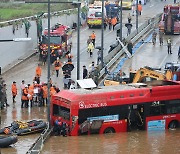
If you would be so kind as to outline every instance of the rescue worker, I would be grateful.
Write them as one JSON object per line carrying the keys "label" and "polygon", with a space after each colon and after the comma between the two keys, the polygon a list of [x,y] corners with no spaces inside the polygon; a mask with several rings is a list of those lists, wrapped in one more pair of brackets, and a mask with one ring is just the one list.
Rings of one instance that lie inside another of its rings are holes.
{"label": "rescue worker", "polygon": [[26,109],[27,107],[28,109],[28,100],[29,102],[28,95],[28,86],[26,85],[24,90],[23,88],[22,99],[21,97],[22,101],[21,108],[23,108],[25,104]]}
{"label": "rescue worker", "polygon": [[55,120],[54,125],[53,131],[55,135],[61,135],[62,127],[62,118],[61,117],[57,117],[59,118]]}
{"label": "rescue worker", "polygon": [[117,19],[118,18],[114,17],[111,19],[111,23],[113,27],[113,31],[114,29],[114,28],[117,23]]}
{"label": "rescue worker", "polygon": [[96,85],[98,85],[98,80],[100,73],[98,67],[96,66],[93,73],[93,79]]}
{"label": "rescue worker", "polygon": [[171,38],[168,38],[167,43],[168,50],[168,54],[172,54],[171,48],[172,44]]}
{"label": "rescue worker", "polygon": [[108,20],[109,30],[111,30],[112,26],[111,22],[111,18],[108,18]]}
{"label": "rescue worker", "polygon": [[48,92],[48,88],[46,83],[44,83],[42,87],[43,95],[42,105],[44,106],[47,105],[47,100]]}
{"label": "rescue worker", "polygon": [[42,59],[42,64],[45,65],[47,57],[47,51],[43,50],[41,53],[42,57],[41,55]]}
{"label": "rescue worker", "polygon": [[163,45],[163,32],[161,31],[159,31],[159,40],[160,46]]}
{"label": "rescue worker", "polygon": [[56,57],[58,58],[54,61],[54,65],[56,73],[56,77],[60,76],[59,75],[59,70],[62,65],[59,59],[59,57]]}
{"label": "rescue worker", "polygon": [[33,100],[34,90],[34,86],[29,84],[28,85],[28,98],[30,102],[30,107],[34,106],[33,105]]}
{"label": "rescue worker", "polygon": [[83,79],[87,79],[88,77],[88,69],[87,71],[85,64],[83,67]]}
{"label": "rescue worker", "polygon": [[132,55],[132,53],[133,45],[131,41],[129,41],[127,45],[127,48],[130,54]]}
{"label": "rescue worker", "polygon": [[8,107],[9,105],[7,102],[7,97],[6,90],[7,92],[6,85],[7,84],[3,84],[1,91],[2,91],[2,95],[1,102],[4,108],[5,106]]}
{"label": "rescue worker", "polygon": [[140,0],[138,6],[138,12],[140,16],[142,13],[142,4]]}
{"label": "rescue worker", "polygon": [[154,29],[152,36],[152,42],[154,46],[156,44],[156,40],[157,34],[155,30]]}
{"label": "rescue worker", "polygon": [[99,49],[97,53],[97,64],[98,66],[100,61],[101,63],[101,49]]}
{"label": "rescue worker", "polygon": [[73,57],[71,53],[68,53],[66,56],[68,60],[68,63],[71,64],[72,64],[72,59]]}
{"label": "rescue worker", "polygon": [[[87,40],[87,47],[91,41],[92,42],[91,36],[89,36],[89,38]],[[88,50],[87,49],[87,51],[88,51]]]}
{"label": "rescue worker", "polygon": [[94,31],[93,31],[91,35],[91,39],[94,46],[95,48],[95,45],[96,35]]}
{"label": "rescue worker", "polygon": [[42,71],[42,69],[39,63],[38,66],[36,68],[35,76],[40,77],[41,77]]}
{"label": "rescue worker", "polygon": [[52,49],[50,54],[50,58],[52,65],[56,59],[56,55],[55,50]]}
{"label": "rescue worker", "polygon": [[131,23],[132,18],[131,17],[130,12],[128,15],[128,23]]}
{"label": "rescue worker", "polygon": [[17,95],[17,89],[16,82],[14,80],[11,87],[12,95],[13,103],[17,102],[15,100],[15,99]]}
{"label": "rescue worker", "polygon": [[90,53],[90,57],[92,57],[94,48],[94,46],[93,42],[90,42],[88,46],[88,52]]}

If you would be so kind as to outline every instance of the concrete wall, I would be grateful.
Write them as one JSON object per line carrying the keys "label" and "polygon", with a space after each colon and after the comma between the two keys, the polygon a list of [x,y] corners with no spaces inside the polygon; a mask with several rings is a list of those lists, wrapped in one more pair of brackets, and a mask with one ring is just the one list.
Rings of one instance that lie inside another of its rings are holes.
{"label": "concrete wall", "polygon": [[[34,50],[37,46],[37,29],[36,22],[34,21],[30,21],[31,25],[29,32],[29,38],[31,38],[31,41],[25,42],[12,42],[14,41],[8,42],[0,42],[0,66],[2,69],[2,73],[9,69],[21,61],[28,56],[35,52],[35,50]],[[13,27],[12,25],[0,28],[0,40],[4,40],[16,38],[25,38],[27,37],[25,33],[25,27],[23,23],[22,27],[20,24],[18,27],[19,28],[15,30],[15,34],[13,34],[12,29],[13,31]],[[57,23],[59,23],[67,25],[71,27],[72,27],[73,22],[77,22],[77,14],[75,14],[69,15],[65,14],[61,16],[52,16],[51,19],[51,26],[52,26]],[[43,18],[42,21],[43,25],[43,29],[48,27],[48,20],[47,18]]]}

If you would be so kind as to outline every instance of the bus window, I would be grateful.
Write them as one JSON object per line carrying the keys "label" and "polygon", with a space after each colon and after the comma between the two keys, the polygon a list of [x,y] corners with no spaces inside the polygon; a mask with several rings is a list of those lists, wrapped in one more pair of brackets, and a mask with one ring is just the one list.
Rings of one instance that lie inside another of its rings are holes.
{"label": "bus window", "polygon": [[180,104],[179,106],[180,100],[170,100],[168,104],[167,105],[167,114],[175,114],[180,113]]}
{"label": "bus window", "polygon": [[79,119],[78,120],[79,124],[80,124],[87,120],[87,118],[93,117],[104,116],[113,115],[117,115],[119,116],[119,120],[123,119],[127,119],[128,115],[127,117],[128,111],[128,106],[126,105],[122,105],[124,106],[113,106],[105,107],[97,108],[83,109],[79,110],[79,117],[78,115]]}
{"label": "bus window", "polygon": [[54,104],[53,105],[53,115],[56,116],[60,116],[64,118],[65,120],[69,120],[70,118],[70,109],[64,107]]}
{"label": "bus window", "polygon": [[102,16],[101,12],[95,12],[95,17],[98,17],[96,18],[101,17],[102,17]]}
{"label": "bus window", "polygon": [[166,113],[166,109],[165,102],[161,101],[163,102],[157,101],[155,101],[151,103],[150,108],[150,115],[152,116],[161,115]]}

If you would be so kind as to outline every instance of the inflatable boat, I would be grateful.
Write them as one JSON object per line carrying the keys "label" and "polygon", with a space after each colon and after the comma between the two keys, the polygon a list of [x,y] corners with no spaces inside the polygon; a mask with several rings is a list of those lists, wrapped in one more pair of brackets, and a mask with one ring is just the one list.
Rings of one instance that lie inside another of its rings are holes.
{"label": "inflatable boat", "polygon": [[17,136],[0,136],[0,148],[4,148],[10,146],[12,144],[16,143],[18,141]]}
{"label": "inflatable boat", "polygon": [[34,120],[26,122],[20,121],[15,121],[11,123],[11,126],[5,127],[1,129],[0,130],[0,134],[10,134],[21,135],[25,135],[34,133],[41,132],[47,127],[47,123],[41,120]]}

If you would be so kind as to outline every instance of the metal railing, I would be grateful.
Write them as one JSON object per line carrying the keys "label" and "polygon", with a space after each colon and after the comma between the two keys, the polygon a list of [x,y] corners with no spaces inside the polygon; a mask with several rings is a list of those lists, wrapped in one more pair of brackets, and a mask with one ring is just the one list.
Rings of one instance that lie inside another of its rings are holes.
{"label": "metal railing", "polygon": [[[150,30],[154,28],[155,24],[157,24],[159,21],[162,14],[159,14],[154,17],[150,19],[143,24],[138,28],[138,30],[133,31],[130,35],[125,38],[125,42],[131,41],[133,44],[139,39],[146,33]],[[125,48],[127,48],[127,45],[125,45],[122,49],[120,43],[116,48],[111,51],[113,53],[108,54],[105,58],[104,56],[105,62],[105,67],[100,70],[100,74],[99,79],[101,79],[106,73],[106,69],[109,70],[115,63],[125,52]]]}
{"label": "metal railing", "polygon": [[47,121],[47,128],[43,131],[35,142],[26,153],[27,154],[40,154],[41,151],[45,142],[50,135],[53,129],[54,128],[50,128],[49,125],[49,124]]}

